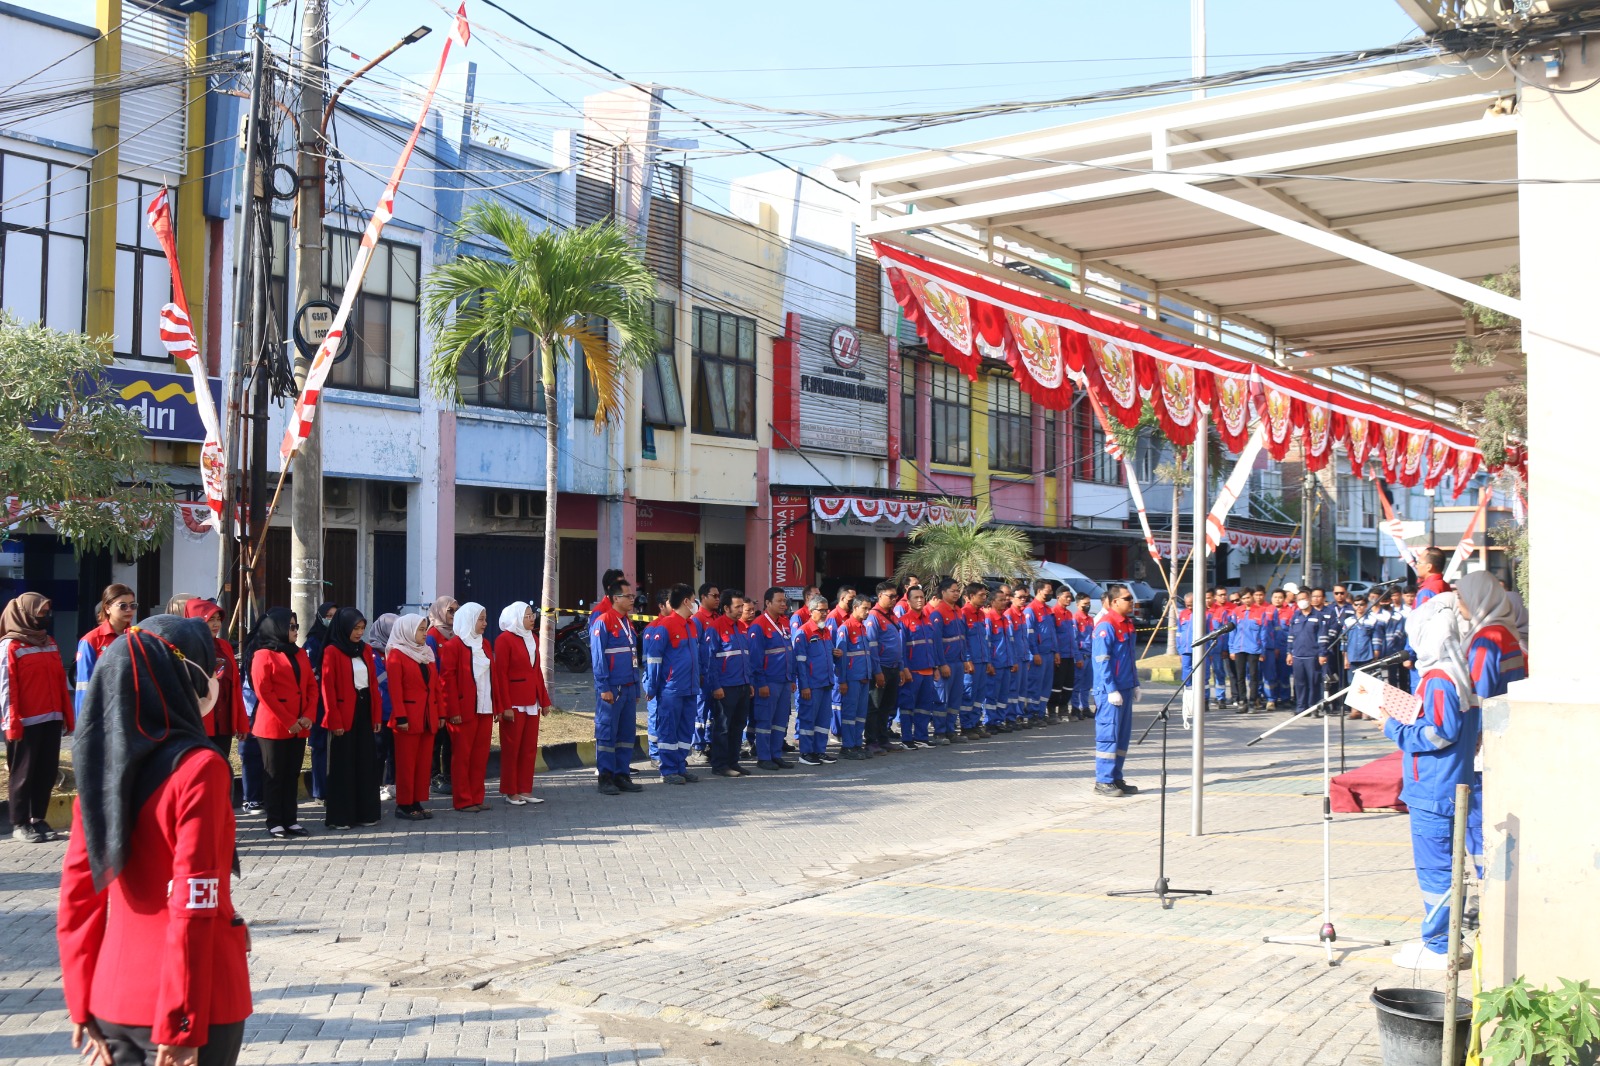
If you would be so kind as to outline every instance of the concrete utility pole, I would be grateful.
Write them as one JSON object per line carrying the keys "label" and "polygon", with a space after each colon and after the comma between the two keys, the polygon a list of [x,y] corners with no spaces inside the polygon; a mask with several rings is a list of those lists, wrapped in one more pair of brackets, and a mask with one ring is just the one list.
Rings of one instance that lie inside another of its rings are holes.
{"label": "concrete utility pole", "polygon": [[[307,0],[303,16],[300,88],[297,215],[294,313],[308,302],[323,298],[323,145],[319,138],[326,97],[327,8],[325,0]],[[316,419],[294,462],[291,507],[290,605],[300,621],[302,634],[309,635],[316,621],[316,608],[323,599],[323,504],[321,452],[322,418]],[[310,360],[296,351],[295,378],[297,390],[303,387]]]}

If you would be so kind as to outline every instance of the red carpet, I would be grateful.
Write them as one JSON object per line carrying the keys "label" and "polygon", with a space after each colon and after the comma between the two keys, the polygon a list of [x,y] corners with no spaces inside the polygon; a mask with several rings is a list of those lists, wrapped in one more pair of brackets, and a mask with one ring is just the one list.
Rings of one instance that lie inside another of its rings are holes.
{"label": "red carpet", "polygon": [[1402,752],[1395,751],[1357,769],[1332,777],[1330,790],[1332,810],[1337,813],[1358,813],[1379,808],[1395,809],[1403,812],[1408,809],[1400,799]]}

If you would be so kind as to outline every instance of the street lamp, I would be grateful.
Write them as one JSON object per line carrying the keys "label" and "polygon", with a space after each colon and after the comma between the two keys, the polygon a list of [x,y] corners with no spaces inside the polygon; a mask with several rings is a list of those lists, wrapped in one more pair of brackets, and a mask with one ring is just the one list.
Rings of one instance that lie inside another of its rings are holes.
{"label": "street lamp", "polygon": [[431,27],[424,25],[418,27],[350,75],[331,96],[323,114],[319,130],[319,139],[325,140],[326,130],[340,95],[355,81],[402,48],[421,40],[431,32]]}

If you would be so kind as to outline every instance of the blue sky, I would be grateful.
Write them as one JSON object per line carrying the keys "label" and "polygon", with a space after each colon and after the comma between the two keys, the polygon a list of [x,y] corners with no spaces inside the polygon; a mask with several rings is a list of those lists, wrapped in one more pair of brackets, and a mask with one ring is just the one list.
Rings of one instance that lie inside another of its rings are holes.
{"label": "blue sky", "polygon": [[[1182,77],[1189,72],[1189,0],[1153,0],[960,3],[942,0],[903,5],[896,13],[860,0],[820,0],[788,5],[756,5],[744,0],[698,0],[681,6],[623,0],[608,5],[499,0],[522,18],[627,76],[766,107],[865,114],[930,111],[1004,100],[1035,99]],[[1210,0],[1208,14],[1209,69],[1219,71],[1393,43],[1417,32],[1393,0],[1348,0],[1340,5],[1291,0]],[[467,56],[478,63],[488,131],[509,134],[520,147],[534,146],[548,128],[574,126],[576,102],[604,85],[530,49],[529,44],[555,49],[485,3],[467,0],[476,35]],[[818,163],[840,154],[863,159],[1055,124],[1132,107],[1121,102],[962,123],[896,135],[888,143],[799,145],[843,128],[670,92],[671,100],[795,163]],[[332,64],[348,68],[380,51],[416,24],[432,25],[436,33],[392,58],[362,86],[371,101],[405,78],[423,82],[436,61],[450,19],[436,0],[334,0],[331,11]],[[696,137],[701,149],[690,160],[702,174],[730,178],[773,166],[674,115],[668,119],[668,134]],[[94,0],[24,0],[24,5],[92,24]],[[298,2],[282,0],[270,10],[271,28],[283,39],[298,37]],[[414,112],[390,96],[396,111]]]}

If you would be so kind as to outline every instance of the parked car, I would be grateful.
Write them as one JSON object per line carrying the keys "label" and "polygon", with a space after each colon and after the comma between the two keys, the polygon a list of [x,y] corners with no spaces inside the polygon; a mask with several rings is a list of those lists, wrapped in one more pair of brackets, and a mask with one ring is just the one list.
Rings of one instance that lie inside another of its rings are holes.
{"label": "parked car", "polygon": [[1105,583],[1117,583],[1127,585],[1136,598],[1135,613],[1136,622],[1143,627],[1156,624],[1161,620],[1165,612],[1169,596],[1164,588],[1159,589],[1141,580],[1117,578]]}
{"label": "parked car", "polygon": [[1079,595],[1088,594],[1093,602],[1093,611],[1098,611],[1101,600],[1104,594],[1103,586],[1072,567],[1052,562],[1037,562],[1038,578],[1056,582],[1058,586],[1066,585]]}
{"label": "parked car", "polygon": [[1368,592],[1375,587],[1372,583],[1357,580],[1353,581],[1339,582],[1345,586],[1352,598],[1357,597],[1365,597]]}

